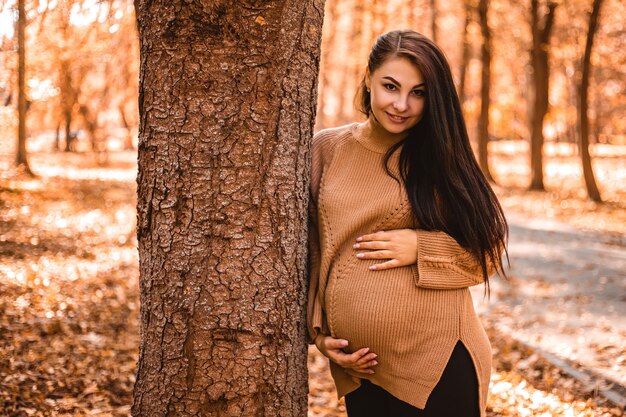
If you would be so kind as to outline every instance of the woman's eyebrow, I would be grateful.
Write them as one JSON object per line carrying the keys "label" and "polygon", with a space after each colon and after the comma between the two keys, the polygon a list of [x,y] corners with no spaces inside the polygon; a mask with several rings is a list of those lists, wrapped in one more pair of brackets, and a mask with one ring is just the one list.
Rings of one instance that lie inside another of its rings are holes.
{"label": "woman's eyebrow", "polygon": [[[383,79],[387,79],[393,82],[399,86],[401,86],[401,84],[392,77],[390,76],[384,76]],[[425,82],[423,82],[421,83],[416,85],[412,88],[417,88],[425,85]]]}

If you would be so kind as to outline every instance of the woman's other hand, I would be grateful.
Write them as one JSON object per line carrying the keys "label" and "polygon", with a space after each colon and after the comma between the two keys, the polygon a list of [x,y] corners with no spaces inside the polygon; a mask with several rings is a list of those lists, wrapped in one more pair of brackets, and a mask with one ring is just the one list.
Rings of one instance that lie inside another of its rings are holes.
{"label": "woman's other hand", "polygon": [[360,259],[385,259],[388,260],[368,267],[372,270],[381,270],[410,265],[417,263],[417,241],[416,230],[412,229],[396,229],[387,231],[380,231],[370,234],[363,235],[357,238],[353,248],[357,250],[356,256]]}
{"label": "woman's other hand", "polygon": [[375,353],[369,352],[369,348],[363,348],[358,350],[351,354],[345,353],[342,349],[348,346],[348,342],[344,339],[337,339],[323,334],[319,334],[315,339],[315,344],[321,353],[335,363],[343,368],[368,375],[375,373],[372,367],[378,364]]}

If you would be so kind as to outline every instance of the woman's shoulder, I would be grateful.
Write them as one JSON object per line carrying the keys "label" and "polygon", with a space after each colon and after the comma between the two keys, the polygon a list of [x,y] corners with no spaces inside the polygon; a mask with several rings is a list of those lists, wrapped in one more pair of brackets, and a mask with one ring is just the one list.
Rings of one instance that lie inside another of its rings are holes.
{"label": "woman's shoulder", "polygon": [[341,126],[326,128],[320,130],[313,135],[312,146],[314,151],[323,152],[323,153],[332,152],[336,146],[344,142],[351,137],[353,128],[359,123],[354,123],[346,124]]}

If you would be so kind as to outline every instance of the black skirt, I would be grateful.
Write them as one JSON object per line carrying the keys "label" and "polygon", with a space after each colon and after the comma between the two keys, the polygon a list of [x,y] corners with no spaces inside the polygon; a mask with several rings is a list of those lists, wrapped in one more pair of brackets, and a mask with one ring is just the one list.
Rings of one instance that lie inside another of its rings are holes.
{"label": "black skirt", "polygon": [[425,409],[419,409],[395,397],[385,390],[365,379],[361,380],[361,387],[345,396],[348,417],[480,417],[479,405],[478,382],[475,369],[470,354],[460,340],[456,345],[440,380],[428,398]]}

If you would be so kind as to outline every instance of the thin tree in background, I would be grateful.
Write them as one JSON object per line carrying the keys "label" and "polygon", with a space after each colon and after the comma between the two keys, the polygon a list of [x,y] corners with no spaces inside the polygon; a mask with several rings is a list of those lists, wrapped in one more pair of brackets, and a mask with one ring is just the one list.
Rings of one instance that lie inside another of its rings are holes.
{"label": "thin tree in background", "polygon": [[[364,48],[368,48],[368,45],[364,45],[363,39],[364,31],[364,7],[361,1],[356,0],[354,5],[352,18],[353,22],[352,40],[351,44],[353,45],[351,49],[352,53],[352,76],[351,83],[356,89],[364,74],[364,62],[366,62],[368,58]],[[351,96],[354,97],[354,90]]]}
{"label": "thin tree in background", "polygon": [[333,29],[337,23],[337,14],[338,1],[331,1],[326,2],[323,28],[324,32],[321,60],[321,64],[325,66],[327,70],[322,72],[319,78],[318,88],[317,113],[318,115],[316,128],[320,130],[329,126],[329,120],[324,110],[327,103],[328,97],[332,95],[332,81],[331,77],[333,73],[329,68],[334,68],[333,64],[338,60],[333,60],[331,52],[335,50],[335,43],[337,32]]}
{"label": "thin tree in background", "polygon": [[459,72],[459,78],[458,93],[461,105],[465,102],[465,96],[467,73],[470,58],[471,48],[469,40],[469,27],[472,21],[473,9],[472,0],[464,0],[463,4],[465,17],[462,35],[462,54]]}
{"label": "thin tree in background", "polygon": [[531,57],[532,79],[532,97],[529,101],[530,109],[530,130],[531,134],[530,149],[531,180],[529,189],[534,190],[545,190],[543,179],[543,146],[544,142],[543,129],[543,122],[548,109],[549,89],[549,49],[550,37],[553,27],[557,3],[551,2],[547,3],[548,13],[540,15],[540,6],[538,0],[531,0],[531,26],[532,38]]}
{"label": "thin tree in background", "polygon": [[409,0],[408,3],[408,7],[409,17],[408,21],[409,27],[411,29],[419,32],[421,29],[420,30],[420,25],[418,25],[417,13],[416,12],[417,4],[417,0]]}
{"label": "thin tree in background", "polygon": [[24,170],[25,173],[32,176],[33,174],[29,166],[26,147],[26,124],[27,108],[25,86],[26,67],[25,58],[26,53],[25,48],[25,31],[26,25],[25,0],[18,0],[18,7],[17,35],[18,39],[18,128],[16,158],[16,165]]}
{"label": "thin tree in background", "polygon": [[589,149],[589,124],[587,111],[588,109],[588,95],[591,67],[591,57],[593,46],[594,36],[597,30],[598,23],[600,12],[602,5],[602,0],[593,0],[593,7],[589,19],[589,26],[586,40],[586,44],[582,64],[582,75],[579,90],[579,107],[578,111],[579,115],[579,143],[584,179],[589,198],[597,202],[602,202],[600,193],[594,176]]}
{"label": "thin tree in background", "polygon": [[488,23],[488,0],[479,0],[478,10],[482,36],[481,57],[482,70],[481,75],[481,104],[480,113],[478,121],[478,159],[482,172],[489,181],[493,182],[494,180],[489,168],[488,155],[489,131],[490,94],[491,78],[491,34]]}
{"label": "thin tree in background", "polygon": [[307,416],[306,275],[309,159],[316,107],[316,95],[324,1],[315,0],[257,3],[253,9],[248,4],[203,0],[140,0],[135,3],[140,42],[138,180],[138,222],[137,227],[140,275],[141,337],[132,415],[142,417],[189,416]]}
{"label": "thin tree in background", "polygon": [[437,43],[437,21],[438,17],[437,4],[436,0],[429,0],[430,5],[431,17],[431,34],[432,38],[431,38],[433,42]]}

